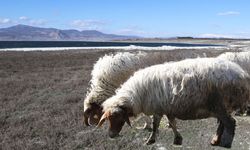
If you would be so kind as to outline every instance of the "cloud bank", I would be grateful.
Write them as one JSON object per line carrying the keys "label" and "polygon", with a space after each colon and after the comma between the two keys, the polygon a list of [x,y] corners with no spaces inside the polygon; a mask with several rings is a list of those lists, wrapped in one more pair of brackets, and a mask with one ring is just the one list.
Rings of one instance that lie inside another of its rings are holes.
{"label": "cloud bank", "polygon": [[20,18],[19,16],[19,20],[25,21],[30,19],[29,18],[25,16],[21,16]]}
{"label": "cloud bank", "polygon": [[106,23],[104,21],[96,20],[83,20],[77,19],[79,20],[75,20],[71,22],[71,26],[72,26],[78,29],[85,30],[98,30],[102,28]]}
{"label": "cloud bank", "polygon": [[0,25],[4,27],[6,26],[19,24],[23,24],[35,26],[43,26],[47,24],[47,20],[43,19],[33,19],[26,16],[20,16],[20,17],[14,20],[12,20],[8,18],[0,18]]}
{"label": "cloud bank", "polygon": [[7,24],[12,23],[11,19],[7,18],[0,18],[0,24]]}
{"label": "cloud bank", "polygon": [[206,38],[236,38],[245,39],[249,39],[250,37],[250,32],[235,32],[237,33],[228,34],[224,34],[208,33],[202,34],[197,37]]}
{"label": "cloud bank", "polygon": [[221,12],[216,15],[221,16],[229,16],[236,15],[240,15],[240,12],[234,11],[228,11],[226,12]]}

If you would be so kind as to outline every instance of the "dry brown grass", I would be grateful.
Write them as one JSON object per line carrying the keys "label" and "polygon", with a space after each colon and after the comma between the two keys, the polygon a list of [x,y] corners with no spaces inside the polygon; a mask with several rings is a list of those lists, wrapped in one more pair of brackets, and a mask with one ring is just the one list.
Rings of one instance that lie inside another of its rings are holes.
{"label": "dry brown grass", "polygon": [[[96,129],[92,127],[86,127],[82,124],[83,102],[90,78],[90,73],[94,64],[97,59],[107,53],[111,53],[114,51],[77,51],[31,52],[0,52],[0,130],[1,134],[0,139],[0,149],[6,150],[11,149],[107,149],[156,149],[160,148],[173,149],[191,148],[192,149],[210,149],[214,148],[209,145],[209,141],[216,128],[216,120],[210,119],[195,121],[185,121],[177,124],[184,139],[183,148],[176,148],[171,144],[173,140],[172,131],[165,127],[165,122],[163,121],[156,144],[149,146],[143,145],[145,139],[149,134],[149,132],[135,129],[124,126],[119,138],[112,140],[108,138],[105,129]],[[249,143],[250,129],[248,119],[244,118],[239,118],[238,126],[233,148],[248,149],[250,144]],[[168,53],[167,61],[178,60],[188,57],[192,57],[203,56],[205,52],[207,56],[215,56],[222,52],[216,51],[211,52],[200,50],[176,50],[178,51],[160,52],[163,53]],[[140,123],[140,119],[134,123],[135,126]]]}

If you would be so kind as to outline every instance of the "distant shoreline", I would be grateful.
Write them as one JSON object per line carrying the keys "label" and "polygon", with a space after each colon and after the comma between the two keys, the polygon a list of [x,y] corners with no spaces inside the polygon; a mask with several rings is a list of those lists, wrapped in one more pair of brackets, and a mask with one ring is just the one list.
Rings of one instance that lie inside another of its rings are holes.
{"label": "distant shoreline", "polygon": [[130,50],[155,51],[159,51],[183,49],[211,49],[215,50],[236,49],[245,49],[249,50],[250,44],[250,40],[236,40],[207,39],[169,39],[171,40],[158,41],[160,40],[154,41],[122,41],[102,42],[86,41],[88,42],[82,41],[0,41],[0,51],[50,51],[73,50],[122,50],[126,51]]}
{"label": "distant shoreline", "polygon": [[18,41],[0,41],[0,50],[28,50],[26,51],[33,50],[61,50],[82,49],[125,49],[123,50],[131,49],[160,50],[167,50],[183,48],[187,48],[187,49],[191,47],[199,48],[212,47],[220,47],[225,45],[211,44],[197,44],[187,43],[165,42],[101,42],[71,41]]}

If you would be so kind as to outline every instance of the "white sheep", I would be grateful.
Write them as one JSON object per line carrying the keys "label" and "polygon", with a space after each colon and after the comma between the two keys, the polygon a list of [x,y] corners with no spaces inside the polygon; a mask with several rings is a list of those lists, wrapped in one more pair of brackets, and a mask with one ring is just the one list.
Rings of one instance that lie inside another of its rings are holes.
{"label": "white sheep", "polygon": [[[136,71],[141,68],[144,68],[148,66],[165,62],[166,58],[163,53],[141,53],[143,52],[136,53],[132,53],[127,52],[123,53],[118,53],[114,55],[106,55],[98,60],[94,66],[91,74],[92,78],[90,82],[91,86],[88,92],[84,101],[84,121],[86,125],[97,124],[102,114],[102,110],[101,105],[104,101],[110,97],[115,94],[115,90],[123,83]],[[145,118],[146,123],[145,128],[150,128],[151,119],[149,118]]]}
{"label": "white sheep", "polygon": [[249,85],[250,79],[248,74],[238,65],[232,62],[225,60],[221,60],[214,58],[199,58],[195,59],[192,59],[152,66],[137,72],[123,84],[116,94],[107,100],[102,104],[104,113],[102,116],[98,125],[100,127],[106,119],[109,120],[109,136],[114,137],[118,135],[124,124],[126,122],[130,125],[129,117],[135,116],[141,113],[148,115],[153,115],[153,131],[148,139],[147,144],[155,142],[156,131],[159,126],[160,120],[163,115],[167,115],[175,135],[174,144],[182,144],[182,138],[176,127],[175,118],[186,120],[191,119],[199,119],[211,117],[219,118],[218,119],[220,123],[215,136],[211,142],[212,145],[220,145],[226,147],[231,147],[234,135],[235,127],[235,120],[231,117],[230,113],[237,108],[244,107],[249,97]]}
{"label": "white sheep", "polygon": [[236,63],[242,67],[242,69],[243,69],[249,73],[250,73],[250,51],[245,51],[247,52],[227,52],[222,54],[218,56],[219,59],[223,59],[231,61]]}
{"label": "white sheep", "polygon": [[[247,52],[227,52],[220,55],[217,57],[220,59],[228,60],[236,63],[241,66],[243,70],[245,70],[249,75],[250,73],[250,51],[245,51]],[[248,103],[247,114],[250,115],[250,107]],[[244,110],[239,110],[238,114],[245,112],[244,111]]]}

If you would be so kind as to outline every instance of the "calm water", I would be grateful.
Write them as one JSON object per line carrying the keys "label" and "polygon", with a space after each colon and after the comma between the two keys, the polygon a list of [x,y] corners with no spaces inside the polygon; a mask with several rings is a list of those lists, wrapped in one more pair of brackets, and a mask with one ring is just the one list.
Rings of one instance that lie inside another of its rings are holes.
{"label": "calm water", "polygon": [[150,47],[172,46],[181,47],[201,47],[214,46],[218,46],[220,45],[201,44],[196,44],[176,43],[146,43],[124,42],[92,42],[72,41],[0,41],[0,49],[7,48],[37,48],[56,47],[107,47],[124,46],[128,46],[133,45],[137,46]]}

